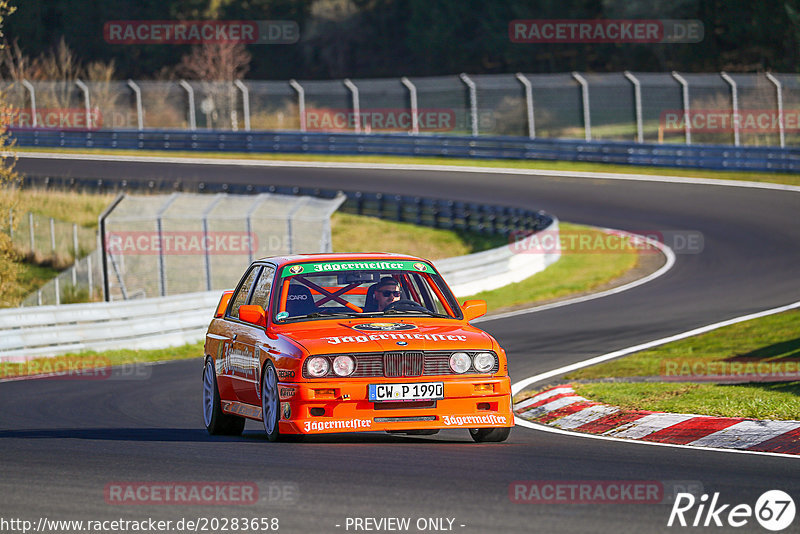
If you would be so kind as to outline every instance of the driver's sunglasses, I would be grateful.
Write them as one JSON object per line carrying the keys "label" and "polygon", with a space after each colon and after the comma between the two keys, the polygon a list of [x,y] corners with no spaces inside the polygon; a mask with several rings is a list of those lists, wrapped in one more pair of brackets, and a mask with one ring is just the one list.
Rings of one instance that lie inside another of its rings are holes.
{"label": "driver's sunglasses", "polygon": [[384,297],[392,297],[390,296],[399,297],[400,295],[400,291],[394,291],[384,290],[380,292],[382,293]]}

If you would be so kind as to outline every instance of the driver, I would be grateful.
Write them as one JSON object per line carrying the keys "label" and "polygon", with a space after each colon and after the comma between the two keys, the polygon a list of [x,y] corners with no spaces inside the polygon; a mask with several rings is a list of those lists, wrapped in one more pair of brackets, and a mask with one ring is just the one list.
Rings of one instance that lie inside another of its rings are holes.
{"label": "driver", "polygon": [[386,307],[392,303],[400,300],[400,290],[398,282],[393,277],[383,277],[378,283],[374,292],[374,298],[377,303],[377,311],[384,311]]}

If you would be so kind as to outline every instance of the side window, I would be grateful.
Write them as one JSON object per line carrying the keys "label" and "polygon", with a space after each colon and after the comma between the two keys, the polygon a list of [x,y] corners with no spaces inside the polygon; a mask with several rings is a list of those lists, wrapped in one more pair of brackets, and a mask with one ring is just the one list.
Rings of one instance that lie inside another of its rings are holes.
{"label": "side window", "polygon": [[263,269],[254,289],[250,304],[259,305],[266,310],[268,309],[269,299],[275,271],[274,267],[267,265]]}
{"label": "side window", "polygon": [[254,282],[255,278],[261,266],[254,266],[248,273],[244,281],[238,291],[233,297],[233,301],[230,316],[235,318],[239,318],[239,307],[247,303],[247,299]]}

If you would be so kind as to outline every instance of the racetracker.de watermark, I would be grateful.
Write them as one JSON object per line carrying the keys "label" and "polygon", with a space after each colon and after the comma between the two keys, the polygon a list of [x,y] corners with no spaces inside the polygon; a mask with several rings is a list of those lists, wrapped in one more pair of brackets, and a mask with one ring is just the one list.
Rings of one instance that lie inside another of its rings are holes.
{"label": "racetracker.de watermark", "polygon": [[777,133],[782,130],[791,133],[800,132],[800,109],[783,110],[781,114],[777,110],[767,109],[738,110],[735,114],[731,109],[698,109],[689,111],[679,110],[664,110],[660,116],[660,128],[666,132],[684,132],[687,128],[693,132],[704,133],[731,133],[737,131],[744,133]]}
{"label": "racetracker.de watermark", "polygon": [[669,504],[674,502],[677,495],[684,493],[699,495],[703,492],[702,482],[695,480],[667,480],[663,481],[629,480],[542,480],[540,481],[514,481],[508,486],[509,498],[513,503],[526,504]]}
{"label": "racetracker.de watermark", "polygon": [[[240,255],[253,253],[259,248],[257,234],[244,232],[213,231],[209,232],[195,231],[113,231],[106,234],[105,248],[107,252],[119,255],[206,255]],[[283,245],[282,240],[275,235],[276,247],[269,247],[276,249]]]}
{"label": "racetracker.de watermark", "polygon": [[704,248],[704,237],[700,231],[660,230],[634,231],[629,233],[610,230],[599,231],[591,230],[569,230],[553,229],[534,233],[526,232],[511,232],[509,246],[514,254],[607,254],[631,252],[658,254],[660,250],[655,243],[666,245],[676,254],[700,254]]}
{"label": "racetracker.de watermark", "polygon": [[306,110],[305,118],[306,128],[312,131],[347,131],[354,130],[357,126],[363,131],[410,131],[416,126],[419,131],[435,132],[440,131],[453,131],[456,127],[456,113],[451,109],[442,108],[418,109],[414,115],[409,109],[399,108],[381,108],[361,109],[357,115],[353,109],[318,108]]}
{"label": "racetracker.de watermark", "polygon": [[87,113],[86,108],[38,108],[34,109],[28,108],[10,108],[0,115],[0,125],[13,128],[44,128],[74,130],[91,130],[101,128],[103,124],[103,116],[98,108],[90,108]]}
{"label": "racetracker.de watermark", "polygon": [[730,361],[712,361],[697,359],[684,359],[677,358],[662,360],[660,366],[661,378],[665,381],[722,382],[738,383],[743,382],[775,382],[800,380],[800,361],[768,361],[744,358]]}
{"label": "racetracker.de watermark", "polygon": [[509,23],[509,39],[514,43],[529,43],[536,44],[553,43],[557,44],[578,43],[697,43],[704,39],[704,26],[701,20],[672,20],[570,19],[534,19],[532,20],[514,20]]}
{"label": "racetracker.de watermark", "polygon": [[32,377],[45,380],[148,380],[152,375],[152,365],[134,363],[111,365],[109,358],[101,355],[88,355],[72,355],[24,360],[18,357],[0,357],[0,380],[18,379],[24,377]]}
{"label": "racetracker.de watermark", "polygon": [[299,40],[300,34],[297,22],[285,20],[241,21],[197,20],[182,21],[172,20],[115,20],[104,23],[103,33],[105,41],[110,44],[134,45],[155,44],[170,44],[174,45],[238,43],[247,44],[294,44]]}
{"label": "racetracker.de watermark", "polygon": [[186,505],[215,506],[264,504],[277,506],[297,504],[299,497],[298,485],[292,482],[273,481],[258,483],[254,481],[116,481],[105,484],[104,491],[105,503],[112,505]]}

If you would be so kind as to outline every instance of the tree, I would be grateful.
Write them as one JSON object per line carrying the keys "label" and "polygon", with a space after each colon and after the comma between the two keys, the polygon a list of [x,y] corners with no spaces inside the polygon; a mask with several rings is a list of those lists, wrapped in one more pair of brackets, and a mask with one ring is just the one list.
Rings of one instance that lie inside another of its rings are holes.
{"label": "tree", "polygon": [[[14,141],[12,140],[5,124],[0,121],[0,148],[4,153],[0,161],[0,213],[3,221],[8,221],[7,215],[13,203],[13,188],[19,180],[19,175],[13,170],[16,162],[16,154],[14,150]],[[4,231],[0,231],[0,306],[9,306],[18,304],[11,301],[9,289],[15,284],[18,274],[18,267],[15,261],[16,255],[10,235],[11,228],[6,224],[1,225]],[[0,0],[0,40],[3,36],[3,23],[6,17],[14,12],[15,7],[11,6],[9,0]],[[0,117],[8,117],[10,111],[3,92],[0,92]]]}

